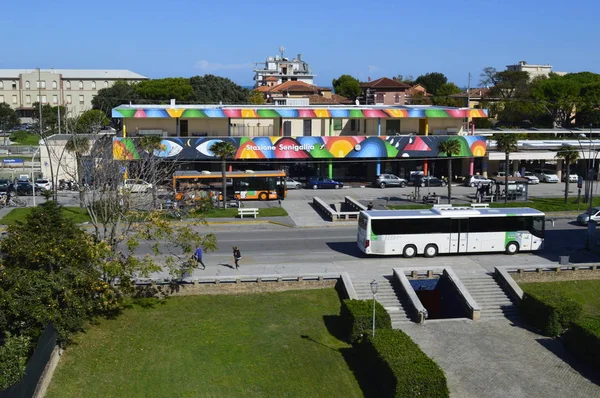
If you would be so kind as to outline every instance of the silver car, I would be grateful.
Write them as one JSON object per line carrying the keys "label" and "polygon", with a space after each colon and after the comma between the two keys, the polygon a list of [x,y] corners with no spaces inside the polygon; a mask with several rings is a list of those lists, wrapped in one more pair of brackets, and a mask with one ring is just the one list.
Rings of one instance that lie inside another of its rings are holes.
{"label": "silver car", "polygon": [[285,183],[287,189],[301,189],[302,187],[302,183],[293,179],[290,177],[286,177]]}
{"label": "silver car", "polygon": [[385,188],[389,186],[403,187],[407,187],[407,181],[395,175],[391,174],[380,174],[377,178],[373,183],[373,187]]}

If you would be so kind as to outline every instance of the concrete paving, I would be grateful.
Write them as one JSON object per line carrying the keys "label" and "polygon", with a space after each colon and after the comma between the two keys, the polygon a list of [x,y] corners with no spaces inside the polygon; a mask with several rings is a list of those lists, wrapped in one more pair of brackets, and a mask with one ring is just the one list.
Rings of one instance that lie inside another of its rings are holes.
{"label": "concrete paving", "polygon": [[453,321],[429,321],[424,325],[403,323],[399,326],[434,360],[441,366],[446,375],[452,397],[463,398],[576,397],[587,398],[600,396],[600,387],[588,378],[590,374],[588,369],[580,368],[558,340],[543,337],[507,320],[482,321],[476,322],[451,320]]}

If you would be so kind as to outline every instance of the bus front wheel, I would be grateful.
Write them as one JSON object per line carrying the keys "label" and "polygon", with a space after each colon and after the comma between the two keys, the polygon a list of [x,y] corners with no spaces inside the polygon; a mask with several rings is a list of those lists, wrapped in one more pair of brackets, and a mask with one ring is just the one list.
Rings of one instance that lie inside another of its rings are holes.
{"label": "bus front wheel", "polygon": [[425,257],[431,258],[435,257],[438,253],[438,247],[434,244],[430,244],[426,246],[424,252]]}
{"label": "bus front wheel", "polygon": [[266,192],[263,192],[259,194],[258,199],[261,201],[266,201],[268,198],[268,196]]}
{"label": "bus front wheel", "polygon": [[403,256],[406,258],[410,258],[414,257],[417,253],[417,250],[415,246],[413,245],[408,245],[404,247],[403,252]]}
{"label": "bus front wheel", "polygon": [[518,253],[519,249],[519,247],[518,243],[514,242],[511,242],[507,244],[506,249],[506,253],[512,255]]}

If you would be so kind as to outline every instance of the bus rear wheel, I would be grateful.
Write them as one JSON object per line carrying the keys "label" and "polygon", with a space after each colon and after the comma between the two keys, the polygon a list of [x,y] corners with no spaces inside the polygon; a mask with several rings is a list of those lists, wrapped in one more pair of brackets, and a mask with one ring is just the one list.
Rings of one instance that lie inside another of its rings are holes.
{"label": "bus rear wheel", "polygon": [[512,255],[518,253],[519,249],[519,247],[518,243],[514,242],[511,242],[507,244],[506,249],[506,253]]}
{"label": "bus rear wheel", "polygon": [[413,245],[408,245],[404,247],[403,252],[403,256],[406,258],[410,258],[414,257],[417,253],[417,250],[415,246]]}
{"label": "bus rear wheel", "polygon": [[258,197],[259,200],[261,201],[265,201],[269,198],[268,197],[267,193],[263,192],[261,192]]}
{"label": "bus rear wheel", "polygon": [[432,258],[438,255],[438,247],[434,244],[430,244],[425,247],[424,252],[425,257]]}

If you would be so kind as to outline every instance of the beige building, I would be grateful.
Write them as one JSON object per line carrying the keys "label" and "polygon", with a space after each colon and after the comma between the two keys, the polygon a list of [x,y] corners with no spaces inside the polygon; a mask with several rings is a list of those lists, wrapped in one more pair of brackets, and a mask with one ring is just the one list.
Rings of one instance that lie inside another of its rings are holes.
{"label": "beige building", "polygon": [[64,69],[0,69],[0,103],[7,103],[15,110],[24,123],[32,117],[33,105],[37,101],[54,106],[61,105],[65,106],[70,116],[74,116],[92,108],[91,100],[100,89],[110,87],[117,81],[139,82],[148,78],[128,70],[86,70]]}
{"label": "beige building", "polygon": [[543,65],[533,64],[529,64],[525,61],[521,61],[514,65],[506,65],[507,71],[513,71],[528,72],[531,79],[541,76],[547,76],[551,73],[555,73],[559,75],[563,75],[567,72],[557,72],[552,70],[552,66],[548,64]]}

